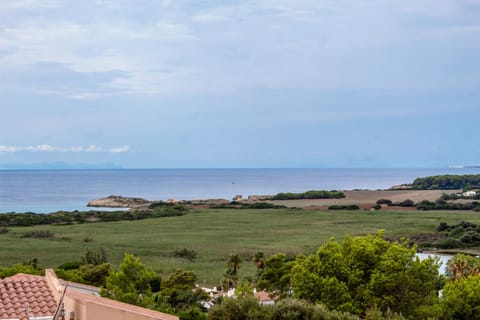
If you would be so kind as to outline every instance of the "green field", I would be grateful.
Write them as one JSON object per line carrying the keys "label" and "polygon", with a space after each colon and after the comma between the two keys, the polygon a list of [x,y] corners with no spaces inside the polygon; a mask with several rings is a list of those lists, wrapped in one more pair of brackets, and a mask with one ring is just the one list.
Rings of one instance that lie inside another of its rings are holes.
{"label": "green field", "polygon": [[[112,263],[117,267],[125,251],[138,255],[143,262],[162,274],[167,274],[176,269],[194,270],[198,275],[201,281],[210,284],[219,284],[225,269],[227,257],[234,252],[240,254],[244,259],[248,259],[258,251],[263,251],[267,255],[282,252],[292,256],[302,252],[312,252],[332,236],[341,240],[346,234],[355,235],[372,233],[385,228],[387,235],[406,236],[416,233],[432,233],[441,221],[453,224],[463,220],[480,224],[480,214],[475,212],[447,211],[406,211],[402,212],[380,211],[324,211],[285,209],[250,210],[228,209],[206,209],[193,211],[183,216],[131,221],[54,226],[18,227],[9,229],[8,233],[0,235],[0,265],[10,265],[37,257],[42,267],[54,267],[64,262],[78,260],[87,248],[94,249],[101,247],[105,248]],[[34,230],[47,230],[54,233],[55,239],[43,239],[21,238],[22,233]],[[198,258],[193,261],[173,257],[173,252],[185,248],[198,251]],[[247,260],[241,267],[241,276],[252,275],[255,267]],[[90,237],[93,241],[85,242]]]}

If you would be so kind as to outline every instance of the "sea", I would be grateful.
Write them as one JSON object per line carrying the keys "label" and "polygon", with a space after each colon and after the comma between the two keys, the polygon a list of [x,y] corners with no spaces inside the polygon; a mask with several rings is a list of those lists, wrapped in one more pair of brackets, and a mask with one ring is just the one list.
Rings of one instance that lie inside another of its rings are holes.
{"label": "sea", "polygon": [[302,192],[310,190],[322,190],[385,189],[395,185],[413,182],[414,178],[443,174],[480,174],[480,168],[376,169],[334,169],[330,168],[314,169],[263,169],[127,169],[105,170],[0,170],[0,213],[13,212],[30,212],[43,213],[59,211],[89,210],[87,203],[93,199],[114,195],[145,198],[151,200],[165,200],[170,198],[186,200],[213,198],[231,199],[234,195],[260,195],[275,194],[279,192]]}

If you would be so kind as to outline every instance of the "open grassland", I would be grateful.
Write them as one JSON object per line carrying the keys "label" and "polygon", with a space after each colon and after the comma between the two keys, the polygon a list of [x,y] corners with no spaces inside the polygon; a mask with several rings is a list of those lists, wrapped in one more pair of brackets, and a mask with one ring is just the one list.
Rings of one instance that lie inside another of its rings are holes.
{"label": "open grassland", "polygon": [[[87,248],[94,249],[105,248],[112,263],[117,267],[125,251],[138,255],[143,262],[162,274],[167,274],[177,269],[193,270],[198,274],[201,281],[210,284],[219,284],[225,269],[227,257],[233,253],[237,253],[245,259],[249,259],[258,251],[263,251],[267,256],[280,252],[293,256],[301,252],[312,252],[331,237],[342,239],[346,234],[357,235],[376,232],[380,229],[385,229],[388,236],[407,236],[411,234],[433,232],[441,221],[452,225],[463,220],[480,224],[480,213],[468,211],[407,211],[403,212],[389,211],[327,211],[284,209],[249,210],[229,209],[207,209],[194,211],[183,216],[130,221],[54,226],[18,227],[9,229],[8,233],[0,235],[0,265],[9,265],[38,257],[42,267],[54,267],[66,261],[77,261]],[[196,250],[198,255],[197,260],[191,261],[173,256],[174,251],[185,248]],[[23,233],[34,231],[50,231],[56,236],[51,239],[20,238]],[[254,265],[247,260],[241,267],[241,276],[254,275]]]}

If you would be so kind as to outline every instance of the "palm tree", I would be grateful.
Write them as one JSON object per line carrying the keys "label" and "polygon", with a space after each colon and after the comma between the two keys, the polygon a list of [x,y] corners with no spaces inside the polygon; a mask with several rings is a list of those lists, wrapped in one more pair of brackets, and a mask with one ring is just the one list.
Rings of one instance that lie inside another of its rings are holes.
{"label": "palm tree", "polygon": [[241,263],[243,263],[243,261],[239,255],[237,254],[231,254],[227,263],[228,268],[230,268],[230,275],[233,277],[237,277],[238,275],[238,271],[240,268]]}
{"label": "palm tree", "polygon": [[450,279],[455,280],[465,278],[468,276],[474,276],[480,273],[479,259],[473,257],[461,254],[458,254],[452,258],[449,262],[448,266],[448,270],[450,274]]}
{"label": "palm tree", "polygon": [[252,261],[256,266],[257,268],[260,272],[263,271],[263,270],[265,266],[265,260],[264,253],[262,252],[257,252],[253,258],[252,257]]}

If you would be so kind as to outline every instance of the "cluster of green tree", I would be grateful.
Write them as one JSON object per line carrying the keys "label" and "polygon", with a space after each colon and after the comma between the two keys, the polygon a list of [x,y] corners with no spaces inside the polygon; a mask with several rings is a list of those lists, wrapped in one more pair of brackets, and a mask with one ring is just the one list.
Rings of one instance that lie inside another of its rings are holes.
{"label": "cluster of green tree", "polygon": [[[209,311],[209,319],[344,319],[392,320],[413,319],[440,319],[444,320],[473,319],[480,319],[479,307],[480,303],[480,258],[458,254],[449,261],[447,279],[437,274],[438,262],[432,259],[422,261],[412,256],[413,248],[407,248],[404,243],[386,243],[379,237],[366,236],[348,239],[347,244],[332,243],[322,246],[315,255],[287,259],[284,255],[275,255],[266,260],[264,264],[263,283],[271,283],[278,289],[277,293],[286,298],[281,300],[274,306],[260,306],[250,298],[226,299]],[[351,288],[348,293],[353,301],[345,306],[349,309],[360,301],[359,307],[365,311],[360,314],[354,314],[329,307],[325,304],[324,299],[335,304],[337,298],[341,299],[345,297],[342,282],[347,288]],[[308,288],[305,299],[292,299],[291,296],[298,296],[297,287]],[[350,279],[351,283],[340,280],[342,274]],[[437,295],[438,289],[444,289],[440,299]],[[369,265],[374,267],[369,276]],[[370,275],[370,281],[366,284],[366,280]],[[301,279],[299,285],[294,283]],[[347,264],[354,264],[353,268]],[[334,266],[333,270],[327,268]]]}
{"label": "cluster of green tree", "polygon": [[65,280],[101,287],[106,284],[106,278],[113,269],[112,265],[108,261],[106,252],[102,247],[98,251],[94,251],[87,248],[85,254],[81,256],[79,261],[74,261],[63,263],[55,269],[57,276]]}
{"label": "cluster of green tree", "polygon": [[275,255],[266,260],[264,270],[256,288],[268,290],[281,297],[290,296],[317,304],[324,304],[328,309],[346,312],[363,317],[374,309],[386,315],[389,311],[400,314],[409,319],[423,319],[428,317],[439,318],[441,311],[438,302],[437,289],[441,286],[437,262],[433,259],[420,260],[415,256],[416,248],[409,248],[407,242],[391,243],[384,239],[382,233],[359,237],[347,237],[340,243],[333,239],[320,247],[316,253],[311,255],[299,255],[293,260],[288,260],[285,255]]}
{"label": "cluster of green tree", "polygon": [[480,314],[479,310],[480,302],[480,277],[480,259],[475,257],[461,254],[455,256],[450,260],[447,268],[448,272],[449,280],[443,288],[441,303],[443,314],[442,319],[450,320],[451,319],[480,319]]}
{"label": "cluster of green tree", "polygon": [[159,277],[152,269],[146,266],[136,257],[126,252],[123,261],[120,265],[118,270],[110,269],[108,276],[106,278],[105,284],[101,290],[101,295],[113,299],[120,301],[145,307],[156,310],[179,315],[181,319],[206,319],[206,315],[200,308],[199,302],[209,298],[205,292],[199,289],[194,289],[197,281],[197,277],[193,272],[189,271],[177,270],[164,280]]}
{"label": "cluster of green tree", "polygon": [[273,196],[272,195],[272,200],[288,200],[309,199],[334,199],[345,198],[345,194],[342,192],[334,190],[330,191],[320,190],[313,190],[302,193],[279,193]]}
{"label": "cluster of green tree", "polygon": [[443,199],[439,199],[434,202],[426,200],[422,201],[416,205],[417,210],[473,210],[480,211],[480,202],[475,201],[462,203],[458,202],[447,202]]}
{"label": "cluster of green tree", "polygon": [[352,204],[354,205],[333,205],[328,207],[328,210],[358,210],[360,209],[358,205]]}
{"label": "cluster of green tree", "polygon": [[152,210],[132,211],[75,211],[71,212],[61,211],[44,214],[30,213],[32,212],[22,213],[6,213],[0,214],[0,226],[4,227],[13,226],[30,226],[37,225],[60,224],[88,223],[91,222],[104,222],[128,220],[137,220],[150,218],[154,218],[183,215],[187,213],[188,209],[181,205],[171,205],[167,206],[156,207]]}
{"label": "cluster of green tree", "polygon": [[294,319],[315,320],[359,320],[359,317],[347,313],[336,311],[330,311],[324,306],[320,304],[315,305],[304,300],[288,298],[280,301],[276,305],[266,306],[260,305],[257,299],[252,296],[244,296],[246,297],[230,298],[223,299],[208,312],[208,320],[223,320],[227,319],[232,320],[290,320]]}
{"label": "cluster of green tree", "polygon": [[229,203],[228,203],[213,205],[208,208],[217,209],[233,208],[238,209],[278,209],[287,208],[287,207],[283,205],[279,205],[266,202],[260,202],[248,203],[237,201],[233,201]]}
{"label": "cluster of green tree", "polygon": [[476,188],[480,186],[480,175],[439,175],[415,179],[411,186],[412,189],[455,189]]}
{"label": "cluster of green tree", "polygon": [[39,267],[38,258],[34,258],[29,261],[20,263],[19,263],[9,267],[5,266],[0,266],[0,279],[2,279],[6,277],[12,276],[18,273],[30,274],[37,275],[44,275],[44,271],[43,269]]}
{"label": "cluster of green tree", "polygon": [[444,238],[432,244],[436,247],[444,249],[463,248],[467,247],[471,247],[480,245],[480,227],[475,224],[463,221],[455,225],[449,226],[447,223],[443,222],[437,227],[437,231],[444,236]]}
{"label": "cluster of green tree", "polygon": [[[261,251],[251,259],[257,267],[256,279],[238,284],[238,272],[243,260],[235,253],[229,257],[225,274],[227,287],[236,287],[236,299],[226,298],[218,300],[215,306],[207,312],[201,308],[200,302],[210,299],[207,294],[194,286],[198,280],[194,272],[179,270],[174,272],[165,279],[160,278],[152,269],[146,266],[135,256],[126,253],[117,271],[108,263],[105,251],[87,251],[80,261],[65,263],[56,269],[57,275],[63,279],[101,286],[101,295],[116,300],[178,315],[182,320],[253,319],[267,320],[296,319],[340,319],[347,320],[366,319],[370,320],[435,319],[449,320],[458,319],[480,319],[480,258],[457,254],[448,264],[448,279],[438,275],[438,259],[428,258],[422,261],[416,255],[416,248],[408,245],[407,241],[388,242],[381,232],[376,235],[347,237],[341,242],[332,239],[320,247],[316,253],[308,255],[301,254],[294,258],[288,258],[283,254],[276,254],[266,259]],[[19,272],[41,274],[37,258],[28,262],[10,267],[0,267],[0,278],[13,275]],[[261,306],[253,296],[253,287],[270,291],[279,301],[273,306]],[[465,222],[453,226],[443,223],[439,226],[439,232],[454,232],[458,229],[479,230],[476,225]],[[437,295],[440,289],[444,289],[441,298]]]}

